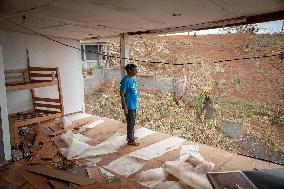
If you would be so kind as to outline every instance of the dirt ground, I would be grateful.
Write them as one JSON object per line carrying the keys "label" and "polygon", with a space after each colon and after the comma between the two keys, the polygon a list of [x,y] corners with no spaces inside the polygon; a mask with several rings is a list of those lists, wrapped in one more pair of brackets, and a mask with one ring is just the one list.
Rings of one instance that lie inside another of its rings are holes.
{"label": "dirt ground", "polygon": [[[187,92],[196,97],[202,96],[206,87],[206,93],[210,98],[217,115],[216,121],[212,124],[201,119],[196,119],[195,108],[181,101],[177,104],[175,99],[180,99],[178,95],[173,97],[173,94],[152,93],[147,90],[141,93],[142,109],[148,109],[140,114],[139,123],[146,125],[160,131],[181,136],[194,141],[220,147],[227,150],[245,153],[235,145],[233,140],[222,134],[218,128],[221,120],[227,119],[237,121],[244,125],[242,132],[256,137],[268,146],[278,152],[284,153],[284,144],[283,140],[284,134],[284,69],[283,56],[275,56],[264,58],[250,58],[256,56],[270,55],[283,53],[284,41],[284,34],[267,35],[231,34],[225,35],[189,36],[175,36],[167,37],[153,36],[141,39],[135,38],[130,40],[130,56],[135,59],[144,60],[148,62],[134,61],[139,67],[139,74],[146,75],[157,75],[163,77],[170,77],[187,78]],[[102,89],[93,94],[86,94],[86,108],[89,112],[117,119],[120,117],[120,108],[117,87],[109,90]],[[114,54],[118,54],[118,44],[110,42],[109,49]],[[220,60],[227,60],[246,57],[251,59],[216,63]],[[109,60],[109,67],[118,67],[118,60]],[[159,64],[150,64],[148,60],[155,61],[169,62],[169,65]],[[193,63],[182,66],[172,64],[173,63]],[[183,122],[192,126],[184,126]],[[96,104],[96,100],[101,101]],[[116,107],[110,109],[110,106]]]}

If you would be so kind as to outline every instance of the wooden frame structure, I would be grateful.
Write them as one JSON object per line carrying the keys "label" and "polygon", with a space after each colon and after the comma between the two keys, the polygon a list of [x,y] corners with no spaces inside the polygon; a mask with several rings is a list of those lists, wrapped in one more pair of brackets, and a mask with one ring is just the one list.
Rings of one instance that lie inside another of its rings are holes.
{"label": "wooden frame structure", "polygon": [[[31,90],[33,106],[33,109],[28,111],[11,114],[9,116],[11,138],[12,148],[17,149],[20,143],[20,141],[18,133],[18,129],[21,127],[57,118],[63,116],[64,112],[62,92],[59,72],[59,68],[33,67],[28,67],[28,69],[6,70],[5,69],[6,90],[9,91],[28,89]],[[57,85],[58,94],[58,98],[43,98],[36,95],[35,89],[38,88],[50,86],[54,86]]]}

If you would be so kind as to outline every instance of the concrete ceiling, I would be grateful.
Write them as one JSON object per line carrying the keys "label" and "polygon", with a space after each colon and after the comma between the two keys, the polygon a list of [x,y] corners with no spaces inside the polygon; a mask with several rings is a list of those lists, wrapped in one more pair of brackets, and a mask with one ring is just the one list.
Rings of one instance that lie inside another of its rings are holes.
{"label": "concrete ceiling", "polygon": [[0,29],[16,31],[26,31],[15,25],[8,22],[7,20],[24,25],[33,30],[46,35],[75,39],[103,38],[117,36],[121,33],[128,33],[134,35],[148,33],[152,34],[213,28],[244,23],[251,23],[281,19],[284,19],[284,0],[0,0]]}

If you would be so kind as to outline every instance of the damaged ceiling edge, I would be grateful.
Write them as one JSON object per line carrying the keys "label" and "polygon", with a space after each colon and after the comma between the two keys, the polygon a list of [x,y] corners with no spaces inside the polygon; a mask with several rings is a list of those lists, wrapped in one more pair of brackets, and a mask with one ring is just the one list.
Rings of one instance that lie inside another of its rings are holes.
{"label": "damaged ceiling edge", "polygon": [[222,27],[227,27],[243,25],[248,24],[254,24],[258,23],[271,21],[284,19],[284,11],[280,11],[276,12],[269,13],[253,16],[246,16],[230,18],[230,19],[212,21],[210,22],[191,25],[174,27],[154,30],[139,31],[133,32],[128,32],[129,35],[134,35],[153,34],[163,34],[173,32],[177,32],[188,31],[197,30],[195,31],[201,30],[214,29]]}
{"label": "damaged ceiling edge", "polygon": [[[279,12],[275,12],[245,17],[246,16],[230,18],[230,19],[219,20],[203,23],[190,25],[186,25],[166,28],[160,29],[150,30],[138,31],[128,32],[124,31],[127,33],[133,36],[154,34],[154,35],[170,33],[187,31],[213,29],[223,27],[228,27],[241,25],[248,24],[253,24],[257,23],[284,19],[284,11],[277,11]],[[45,35],[51,37],[56,37],[64,39],[81,40],[100,40],[105,39],[105,40],[119,37],[119,35],[97,36],[91,36],[87,38],[81,38],[83,39],[68,37],[64,36],[66,37],[56,35],[44,34]],[[97,30],[104,31],[104,28],[99,27],[95,29],[94,26],[91,26],[85,25],[81,23],[70,23],[70,21],[59,20],[54,18],[44,17],[46,19],[51,20],[55,20],[60,23],[64,23],[64,24],[77,26],[94,29]],[[30,32],[22,28],[22,32],[32,34],[32,32]],[[48,26],[46,27],[40,29],[47,29],[50,27]],[[34,31],[40,33],[42,32]]]}

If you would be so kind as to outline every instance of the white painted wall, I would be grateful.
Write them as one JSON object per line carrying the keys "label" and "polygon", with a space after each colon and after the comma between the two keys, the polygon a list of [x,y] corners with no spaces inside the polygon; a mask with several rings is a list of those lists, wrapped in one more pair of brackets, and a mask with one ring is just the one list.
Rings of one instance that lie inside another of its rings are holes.
{"label": "white painted wall", "polygon": [[1,130],[2,128],[3,138],[0,138],[0,140],[3,140],[4,148],[5,159],[8,160],[12,159],[11,158],[11,149],[10,142],[9,125],[8,118],[7,101],[5,83],[4,70],[2,45],[0,42],[0,102],[1,112],[2,126]]}
{"label": "white painted wall", "polygon": [[[66,114],[84,110],[84,93],[80,55],[80,51],[56,43],[39,36],[8,31],[0,30],[0,39],[3,45],[4,66],[6,70],[10,69],[27,68],[27,63],[26,48],[28,49],[31,66],[54,67],[59,67],[61,82],[64,104],[64,113]],[[11,113],[17,112],[29,109],[32,107],[31,95],[29,90],[23,90],[21,91],[15,91],[7,92],[8,104],[8,112]],[[52,90],[52,87],[48,87],[37,90],[37,93],[44,97],[56,97],[57,93],[54,92],[57,90]],[[73,46],[80,47],[79,41],[60,38],[56,39],[62,42]]]}

